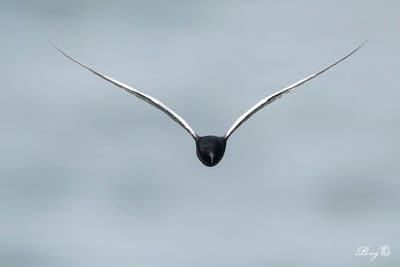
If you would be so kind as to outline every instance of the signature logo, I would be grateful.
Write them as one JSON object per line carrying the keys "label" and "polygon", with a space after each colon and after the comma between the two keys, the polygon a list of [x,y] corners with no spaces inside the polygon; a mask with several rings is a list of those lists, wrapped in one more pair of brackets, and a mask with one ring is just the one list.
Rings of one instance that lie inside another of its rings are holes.
{"label": "signature logo", "polygon": [[389,245],[387,244],[383,246],[379,246],[379,248],[371,246],[362,246],[358,248],[355,254],[357,256],[366,256],[370,257],[369,260],[370,262],[374,260],[379,256],[382,256],[386,258],[390,255],[391,255],[391,251]]}

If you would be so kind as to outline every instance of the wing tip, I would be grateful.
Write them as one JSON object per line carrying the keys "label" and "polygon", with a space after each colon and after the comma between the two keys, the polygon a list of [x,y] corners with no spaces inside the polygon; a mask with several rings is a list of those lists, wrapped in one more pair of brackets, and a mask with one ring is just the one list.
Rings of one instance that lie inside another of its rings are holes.
{"label": "wing tip", "polygon": [[361,45],[359,45],[359,47],[357,49],[361,48],[363,46],[368,42],[369,42],[370,38],[368,37],[367,36],[366,40],[361,43]]}
{"label": "wing tip", "polygon": [[47,40],[47,41],[49,44],[50,45],[61,53],[64,54],[65,54],[61,49],[57,47],[58,46],[54,44],[51,40]]}

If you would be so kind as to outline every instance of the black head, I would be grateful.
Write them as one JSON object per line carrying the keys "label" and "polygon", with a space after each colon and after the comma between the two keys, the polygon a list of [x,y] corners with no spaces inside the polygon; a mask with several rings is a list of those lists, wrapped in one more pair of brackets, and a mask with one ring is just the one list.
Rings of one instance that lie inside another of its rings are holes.
{"label": "black head", "polygon": [[217,165],[223,157],[225,151],[226,145],[226,138],[222,137],[212,136],[206,136],[202,137],[198,136],[196,143],[196,152],[198,157],[203,164],[210,167]]}

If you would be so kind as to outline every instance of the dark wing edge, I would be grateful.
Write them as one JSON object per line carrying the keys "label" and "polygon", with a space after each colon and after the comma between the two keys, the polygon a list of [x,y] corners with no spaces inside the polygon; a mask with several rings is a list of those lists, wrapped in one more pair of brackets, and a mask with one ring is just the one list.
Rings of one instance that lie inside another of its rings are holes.
{"label": "dark wing edge", "polygon": [[197,141],[197,135],[195,132],[183,118],[168,107],[160,101],[153,97],[143,93],[125,84],[103,74],[87,66],[80,62],[76,59],[70,56],[64,52],[56,46],[50,42],[51,45],[62,54],[72,61],[78,64],[96,75],[109,82],[119,87],[132,94],[140,99],[145,101],[165,113],[182,127]]}
{"label": "dark wing edge", "polygon": [[225,138],[228,139],[231,134],[247,120],[258,111],[267,105],[273,102],[279,98],[283,95],[290,92],[293,89],[300,86],[310,80],[314,78],[333,67],[339,63],[343,61],[352,55],[361,48],[364,44],[368,42],[368,39],[358,46],[358,47],[342,58],[329,66],[292,84],[277,92],[264,98],[258,102],[247,111],[240,116],[229,129],[225,135]]}

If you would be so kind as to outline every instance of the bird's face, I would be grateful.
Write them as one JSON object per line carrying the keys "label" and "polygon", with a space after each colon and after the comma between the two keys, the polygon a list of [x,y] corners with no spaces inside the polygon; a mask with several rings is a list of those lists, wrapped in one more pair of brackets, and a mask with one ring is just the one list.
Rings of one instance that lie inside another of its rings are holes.
{"label": "bird's face", "polygon": [[198,137],[196,144],[197,155],[201,162],[205,165],[209,167],[216,166],[214,165],[218,164],[223,157],[225,150],[226,144],[226,140],[224,137],[210,136],[206,136],[202,137]]}

